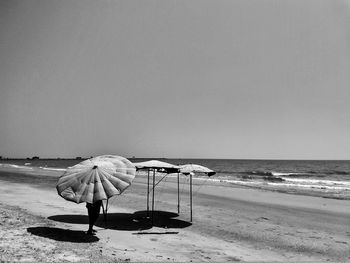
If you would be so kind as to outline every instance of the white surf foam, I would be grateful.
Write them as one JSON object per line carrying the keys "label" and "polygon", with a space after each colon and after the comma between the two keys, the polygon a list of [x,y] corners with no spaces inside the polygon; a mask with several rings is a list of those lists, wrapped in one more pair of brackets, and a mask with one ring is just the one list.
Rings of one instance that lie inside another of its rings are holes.
{"label": "white surf foam", "polygon": [[343,181],[327,180],[309,179],[290,178],[283,178],[286,182],[290,182],[296,184],[307,184],[312,185],[331,186],[340,186],[349,187],[350,189],[350,181]]}
{"label": "white surf foam", "polygon": [[294,175],[298,175],[301,173],[291,173],[277,172],[272,172],[272,175],[277,176],[289,176]]}
{"label": "white surf foam", "polygon": [[45,167],[38,167],[44,170],[59,171],[66,171],[66,169],[64,168],[59,168]]}
{"label": "white surf foam", "polygon": [[1,164],[2,167],[11,168],[19,169],[24,170],[33,170],[33,168],[31,167],[18,165],[12,164]]}

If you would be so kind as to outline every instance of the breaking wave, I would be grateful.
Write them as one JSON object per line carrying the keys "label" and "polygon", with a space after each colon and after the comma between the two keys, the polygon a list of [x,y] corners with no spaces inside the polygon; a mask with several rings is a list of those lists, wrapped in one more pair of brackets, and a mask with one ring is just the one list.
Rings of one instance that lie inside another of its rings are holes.
{"label": "breaking wave", "polygon": [[11,164],[0,164],[1,167],[9,168],[13,168],[27,170],[32,170],[33,168],[31,167],[19,165]]}
{"label": "breaking wave", "polygon": [[64,168],[59,168],[45,167],[39,167],[39,168],[44,170],[59,171],[66,171],[66,169]]}

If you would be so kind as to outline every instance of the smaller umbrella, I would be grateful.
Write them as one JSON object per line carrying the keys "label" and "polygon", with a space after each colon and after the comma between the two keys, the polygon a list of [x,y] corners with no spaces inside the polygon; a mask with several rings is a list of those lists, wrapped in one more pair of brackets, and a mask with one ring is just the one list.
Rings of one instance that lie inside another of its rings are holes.
{"label": "smaller umbrella", "polygon": [[159,171],[163,171],[167,173],[171,173],[178,172],[180,167],[169,163],[156,160],[151,160],[149,161],[134,163],[134,166],[135,164],[137,170],[146,169],[150,169]]}
{"label": "smaller umbrella", "polygon": [[180,166],[180,172],[186,175],[192,173],[204,173],[208,175],[209,177],[216,174],[216,172],[204,166],[199,165],[195,164],[185,164]]}
{"label": "smaller umbrella", "polygon": [[180,166],[180,172],[186,175],[190,175],[190,213],[191,223],[192,221],[192,177],[194,174],[195,173],[204,173],[208,175],[209,177],[215,174],[216,174],[216,172],[204,166],[199,165],[195,164],[186,164]]}

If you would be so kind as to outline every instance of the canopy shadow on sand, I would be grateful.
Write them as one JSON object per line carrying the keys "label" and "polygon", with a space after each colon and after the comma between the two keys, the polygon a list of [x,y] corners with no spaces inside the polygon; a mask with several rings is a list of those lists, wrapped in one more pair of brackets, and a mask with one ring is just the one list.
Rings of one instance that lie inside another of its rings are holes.
{"label": "canopy shadow on sand", "polygon": [[28,229],[27,227],[27,232],[37,236],[48,238],[58,241],[70,242],[79,243],[90,243],[99,241],[99,238],[95,236],[85,235],[87,234],[83,231],[64,229],[52,227],[29,227]]}
{"label": "canopy shadow on sand", "polygon": [[[107,222],[103,221],[105,220],[102,213],[95,225],[102,228],[118,230],[131,231],[137,231],[150,229],[154,226],[164,228],[184,228],[189,226],[192,224],[189,222],[172,218],[178,216],[177,214],[171,212],[159,211],[154,211],[153,225],[151,219],[147,217],[147,211],[138,211],[134,213],[108,213],[107,218]],[[75,224],[88,224],[88,215],[67,214],[65,215],[56,215],[48,217],[48,219],[60,222]]]}

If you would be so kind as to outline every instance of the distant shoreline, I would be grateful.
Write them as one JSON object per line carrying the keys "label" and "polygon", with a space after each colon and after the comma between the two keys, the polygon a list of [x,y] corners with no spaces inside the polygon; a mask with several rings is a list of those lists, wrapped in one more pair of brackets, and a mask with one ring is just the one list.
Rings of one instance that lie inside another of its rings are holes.
{"label": "distant shoreline", "polygon": [[[333,161],[346,162],[350,161],[350,159],[296,159],[284,159],[272,158],[274,159],[264,158],[205,158],[193,157],[189,158],[177,157],[124,157],[130,160],[222,160],[245,161],[302,161],[317,161],[315,162],[322,161]],[[39,157],[39,159],[34,159],[31,157],[27,158],[27,157],[23,158],[7,157],[1,157],[0,161],[24,160],[28,161],[35,160],[78,160],[82,161],[88,159],[89,159],[93,156],[89,157],[81,157],[80,159],[76,157],[42,157],[44,158]]]}

